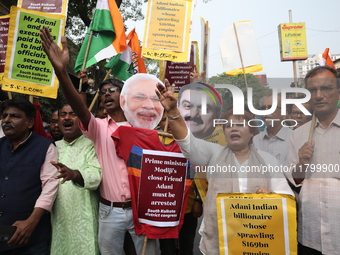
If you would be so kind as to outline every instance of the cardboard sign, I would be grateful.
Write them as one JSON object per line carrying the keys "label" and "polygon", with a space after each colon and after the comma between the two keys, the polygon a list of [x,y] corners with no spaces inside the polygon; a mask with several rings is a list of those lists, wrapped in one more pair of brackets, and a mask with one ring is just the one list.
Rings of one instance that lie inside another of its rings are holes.
{"label": "cardboard sign", "polygon": [[143,48],[142,53],[143,57],[164,60],[179,62],[187,62],[189,59],[190,37],[190,26],[192,11],[192,0],[149,0],[144,33]]}
{"label": "cardboard sign", "polygon": [[220,249],[220,254],[226,255],[247,254],[276,255],[292,255],[297,254],[297,234],[296,211],[296,205],[294,197],[289,195],[277,194],[243,194],[234,193],[230,194],[218,194],[216,199],[217,203],[217,211]]}
{"label": "cardboard sign", "polygon": [[66,16],[67,14],[68,0],[18,0],[18,7],[34,11],[41,11],[45,13],[56,14],[60,14]]}
{"label": "cardboard sign", "polygon": [[65,19],[62,15],[57,15],[47,14],[40,12],[30,11],[12,6],[10,16],[10,21],[5,70],[2,90],[45,97],[57,98],[58,81],[55,76],[53,67],[43,49],[41,44],[40,33],[39,29],[44,26],[48,27],[54,40],[60,45],[61,37],[63,32]]}
{"label": "cardboard sign", "polygon": [[161,227],[178,226],[180,219],[180,214],[183,206],[187,161],[181,153],[168,152],[148,150],[143,150],[142,169],[140,180],[138,203],[137,208],[139,222]]}
{"label": "cardboard sign", "polygon": [[7,48],[8,37],[9,21],[9,15],[5,15],[7,16],[1,16],[0,19],[0,82],[2,79],[4,71],[6,54]]}
{"label": "cardboard sign", "polygon": [[303,60],[308,58],[307,44],[306,33],[306,28],[305,23],[287,23],[285,24],[280,24],[278,28],[279,32],[280,47],[280,51],[281,61]]}

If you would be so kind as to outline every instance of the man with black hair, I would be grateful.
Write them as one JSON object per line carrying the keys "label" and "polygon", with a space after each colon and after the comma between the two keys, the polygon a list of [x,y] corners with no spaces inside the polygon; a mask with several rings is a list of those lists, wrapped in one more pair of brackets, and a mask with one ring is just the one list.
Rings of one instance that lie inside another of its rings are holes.
{"label": "man with black hair", "polygon": [[[195,137],[203,139],[207,139],[215,130],[214,123],[214,119],[219,119],[221,113],[222,101],[220,96],[218,92],[211,86],[207,84],[200,82],[194,82],[181,87],[178,97],[178,107],[182,116],[186,123],[187,127],[189,127],[192,133]],[[203,106],[202,105],[202,99],[205,99],[206,105],[206,114],[202,113]]]}
{"label": "man with black hair", "polygon": [[[266,125],[266,127],[264,131],[254,136],[253,141],[255,147],[260,150],[267,152],[273,156],[278,160],[280,164],[285,165],[287,164],[287,160],[289,139],[293,131],[290,128],[282,126],[281,122],[286,118],[286,112],[285,115],[281,115],[281,95],[278,95],[277,100],[277,106],[273,113],[265,115],[262,118]],[[273,101],[276,98],[271,94],[268,95],[260,99],[260,106],[261,110],[272,109]]]}
{"label": "man with black hair", "polygon": [[[312,121],[309,122],[295,130],[290,138],[288,162],[291,167],[291,173],[286,175],[292,183],[301,189],[298,199],[298,238],[299,244],[298,255],[319,255],[323,254],[332,255],[339,255],[340,245],[339,241],[340,237],[340,177],[339,173],[340,161],[339,153],[340,151],[340,112],[337,106],[340,94],[340,85],[339,76],[334,69],[327,66],[318,66],[308,72],[305,79],[306,89],[310,91],[311,97],[309,102],[316,117],[316,122],[312,126]],[[308,141],[310,130],[314,131],[313,132],[312,142]]]}
{"label": "man with black hair", "polygon": [[[137,254],[141,253],[144,241],[144,235],[135,235],[132,213],[131,195],[126,165],[123,159],[118,157],[116,151],[115,146],[111,138],[111,134],[121,125],[129,125],[126,121],[124,114],[120,106],[120,94],[124,84],[123,82],[117,79],[109,79],[101,83],[99,89],[100,100],[104,102],[104,107],[109,115],[103,119],[95,118],[88,109],[80,96],[74,87],[67,73],[66,67],[69,61],[69,56],[65,37],[62,37],[62,49],[54,42],[46,26],[40,33],[42,41],[43,48],[52,64],[66,98],[69,103],[81,122],[80,127],[88,138],[93,141],[99,162],[102,168],[102,181],[100,187],[99,226],[99,231],[98,235],[100,251],[102,255],[109,254],[122,254],[125,232],[129,231],[133,239]],[[147,254],[152,255],[155,250],[155,244],[154,240],[148,240]]]}
{"label": "man with black hair", "polygon": [[57,191],[58,182],[54,177],[58,174],[55,168],[50,162],[51,160],[56,161],[58,156],[56,148],[51,140],[38,135],[32,132],[35,115],[35,108],[28,100],[20,98],[8,100],[2,105],[2,129],[6,136],[0,139],[0,225],[15,226],[16,230],[12,238],[6,243],[0,243],[0,252],[2,255],[13,254],[49,254],[50,230],[51,232],[50,217],[50,213]]}

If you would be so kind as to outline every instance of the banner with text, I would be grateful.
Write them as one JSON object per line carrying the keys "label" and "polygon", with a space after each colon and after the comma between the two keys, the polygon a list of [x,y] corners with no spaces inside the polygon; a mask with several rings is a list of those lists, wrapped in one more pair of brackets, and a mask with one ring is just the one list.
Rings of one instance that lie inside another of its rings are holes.
{"label": "banner with text", "polygon": [[10,16],[8,15],[4,15],[6,16],[0,16],[0,86],[1,86],[4,75],[5,61],[6,57],[7,45],[8,39],[9,19]]}
{"label": "banner with text", "polygon": [[281,61],[303,60],[308,58],[307,42],[306,35],[306,28],[305,23],[288,23],[284,24],[280,24],[278,27],[279,34],[280,50]]}
{"label": "banner with text", "polygon": [[[162,77],[162,73],[165,72],[164,74],[166,79],[168,79],[169,83],[176,86],[175,87],[174,92],[176,96],[179,92],[180,88],[185,85],[190,83],[190,73],[192,69],[193,71],[194,66],[198,60],[198,47],[197,42],[192,42],[191,46],[190,57],[190,61],[188,62],[179,62],[165,61],[160,61],[160,77]],[[164,62],[167,64],[164,67]]]}
{"label": "banner with text", "polygon": [[34,11],[40,11],[45,13],[54,14],[60,14],[64,16],[68,15],[67,14],[68,0],[18,0],[18,7]]}
{"label": "banner with text", "polygon": [[217,199],[218,228],[219,234],[220,254],[226,255],[247,254],[276,255],[297,255],[297,234],[296,211],[296,203],[294,197],[288,195],[278,194],[243,194],[233,193],[231,194],[218,194]]}
{"label": "banner with text", "polygon": [[189,62],[190,40],[190,27],[192,12],[192,0],[149,0],[144,33],[143,47],[142,52],[143,57],[155,59],[182,62]]}
{"label": "banner with text", "polygon": [[170,227],[179,225],[181,209],[182,211],[186,182],[186,175],[187,161],[181,153],[157,151],[151,150],[143,150],[142,167],[139,189],[138,205],[137,207],[139,222],[147,224],[162,227]]}
{"label": "banner with text", "polygon": [[44,26],[48,27],[54,40],[60,45],[61,37],[62,33],[63,35],[65,18],[61,15],[46,14],[41,12],[31,11],[12,6],[11,8],[10,17],[9,31],[5,70],[2,89],[8,91],[39,96],[53,98],[57,98],[58,81],[54,73],[53,67],[42,48],[39,29]]}

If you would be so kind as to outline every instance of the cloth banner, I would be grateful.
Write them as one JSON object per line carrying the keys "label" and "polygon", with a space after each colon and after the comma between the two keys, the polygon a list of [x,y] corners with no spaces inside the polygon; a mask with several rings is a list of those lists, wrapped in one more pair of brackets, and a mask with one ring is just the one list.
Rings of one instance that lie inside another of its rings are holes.
{"label": "cloth banner", "polygon": [[64,31],[65,23],[65,17],[61,15],[48,14],[40,12],[27,10],[13,6],[11,6],[8,42],[4,77],[2,87],[3,91],[8,91],[45,97],[53,98],[57,98],[58,81],[54,73],[53,67],[48,58],[43,50],[41,42],[39,29],[45,26],[48,27],[54,40],[60,45],[62,35]]}
{"label": "cloth banner", "polygon": [[289,195],[277,194],[260,194],[232,193],[230,194],[218,194],[216,199],[217,205],[218,231],[220,250],[221,255],[251,254],[268,255],[297,255],[297,236],[296,205],[295,198]]}

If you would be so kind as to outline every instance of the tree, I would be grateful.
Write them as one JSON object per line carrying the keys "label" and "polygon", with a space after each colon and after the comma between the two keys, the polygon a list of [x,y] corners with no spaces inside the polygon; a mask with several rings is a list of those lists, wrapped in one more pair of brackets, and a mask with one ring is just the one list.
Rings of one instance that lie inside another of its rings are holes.
{"label": "tree", "polygon": [[[246,87],[244,77],[243,75],[228,76],[224,73],[214,76],[209,79],[209,84],[213,86],[213,85],[218,84],[230,84],[236,86],[242,90],[245,96],[245,104],[246,102]],[[253,104],[256,109],[259,109],[259,100],[270,92],[270,89],[261,85],[256,77],[252,74],[246,74],[247,81],[248,83],[248,87],[253,89]],[[233,103],[233,98],[231,92],[227,89],[216,89],[220,94],[222,98],[223,102],[222,111],[226,111]]]}

